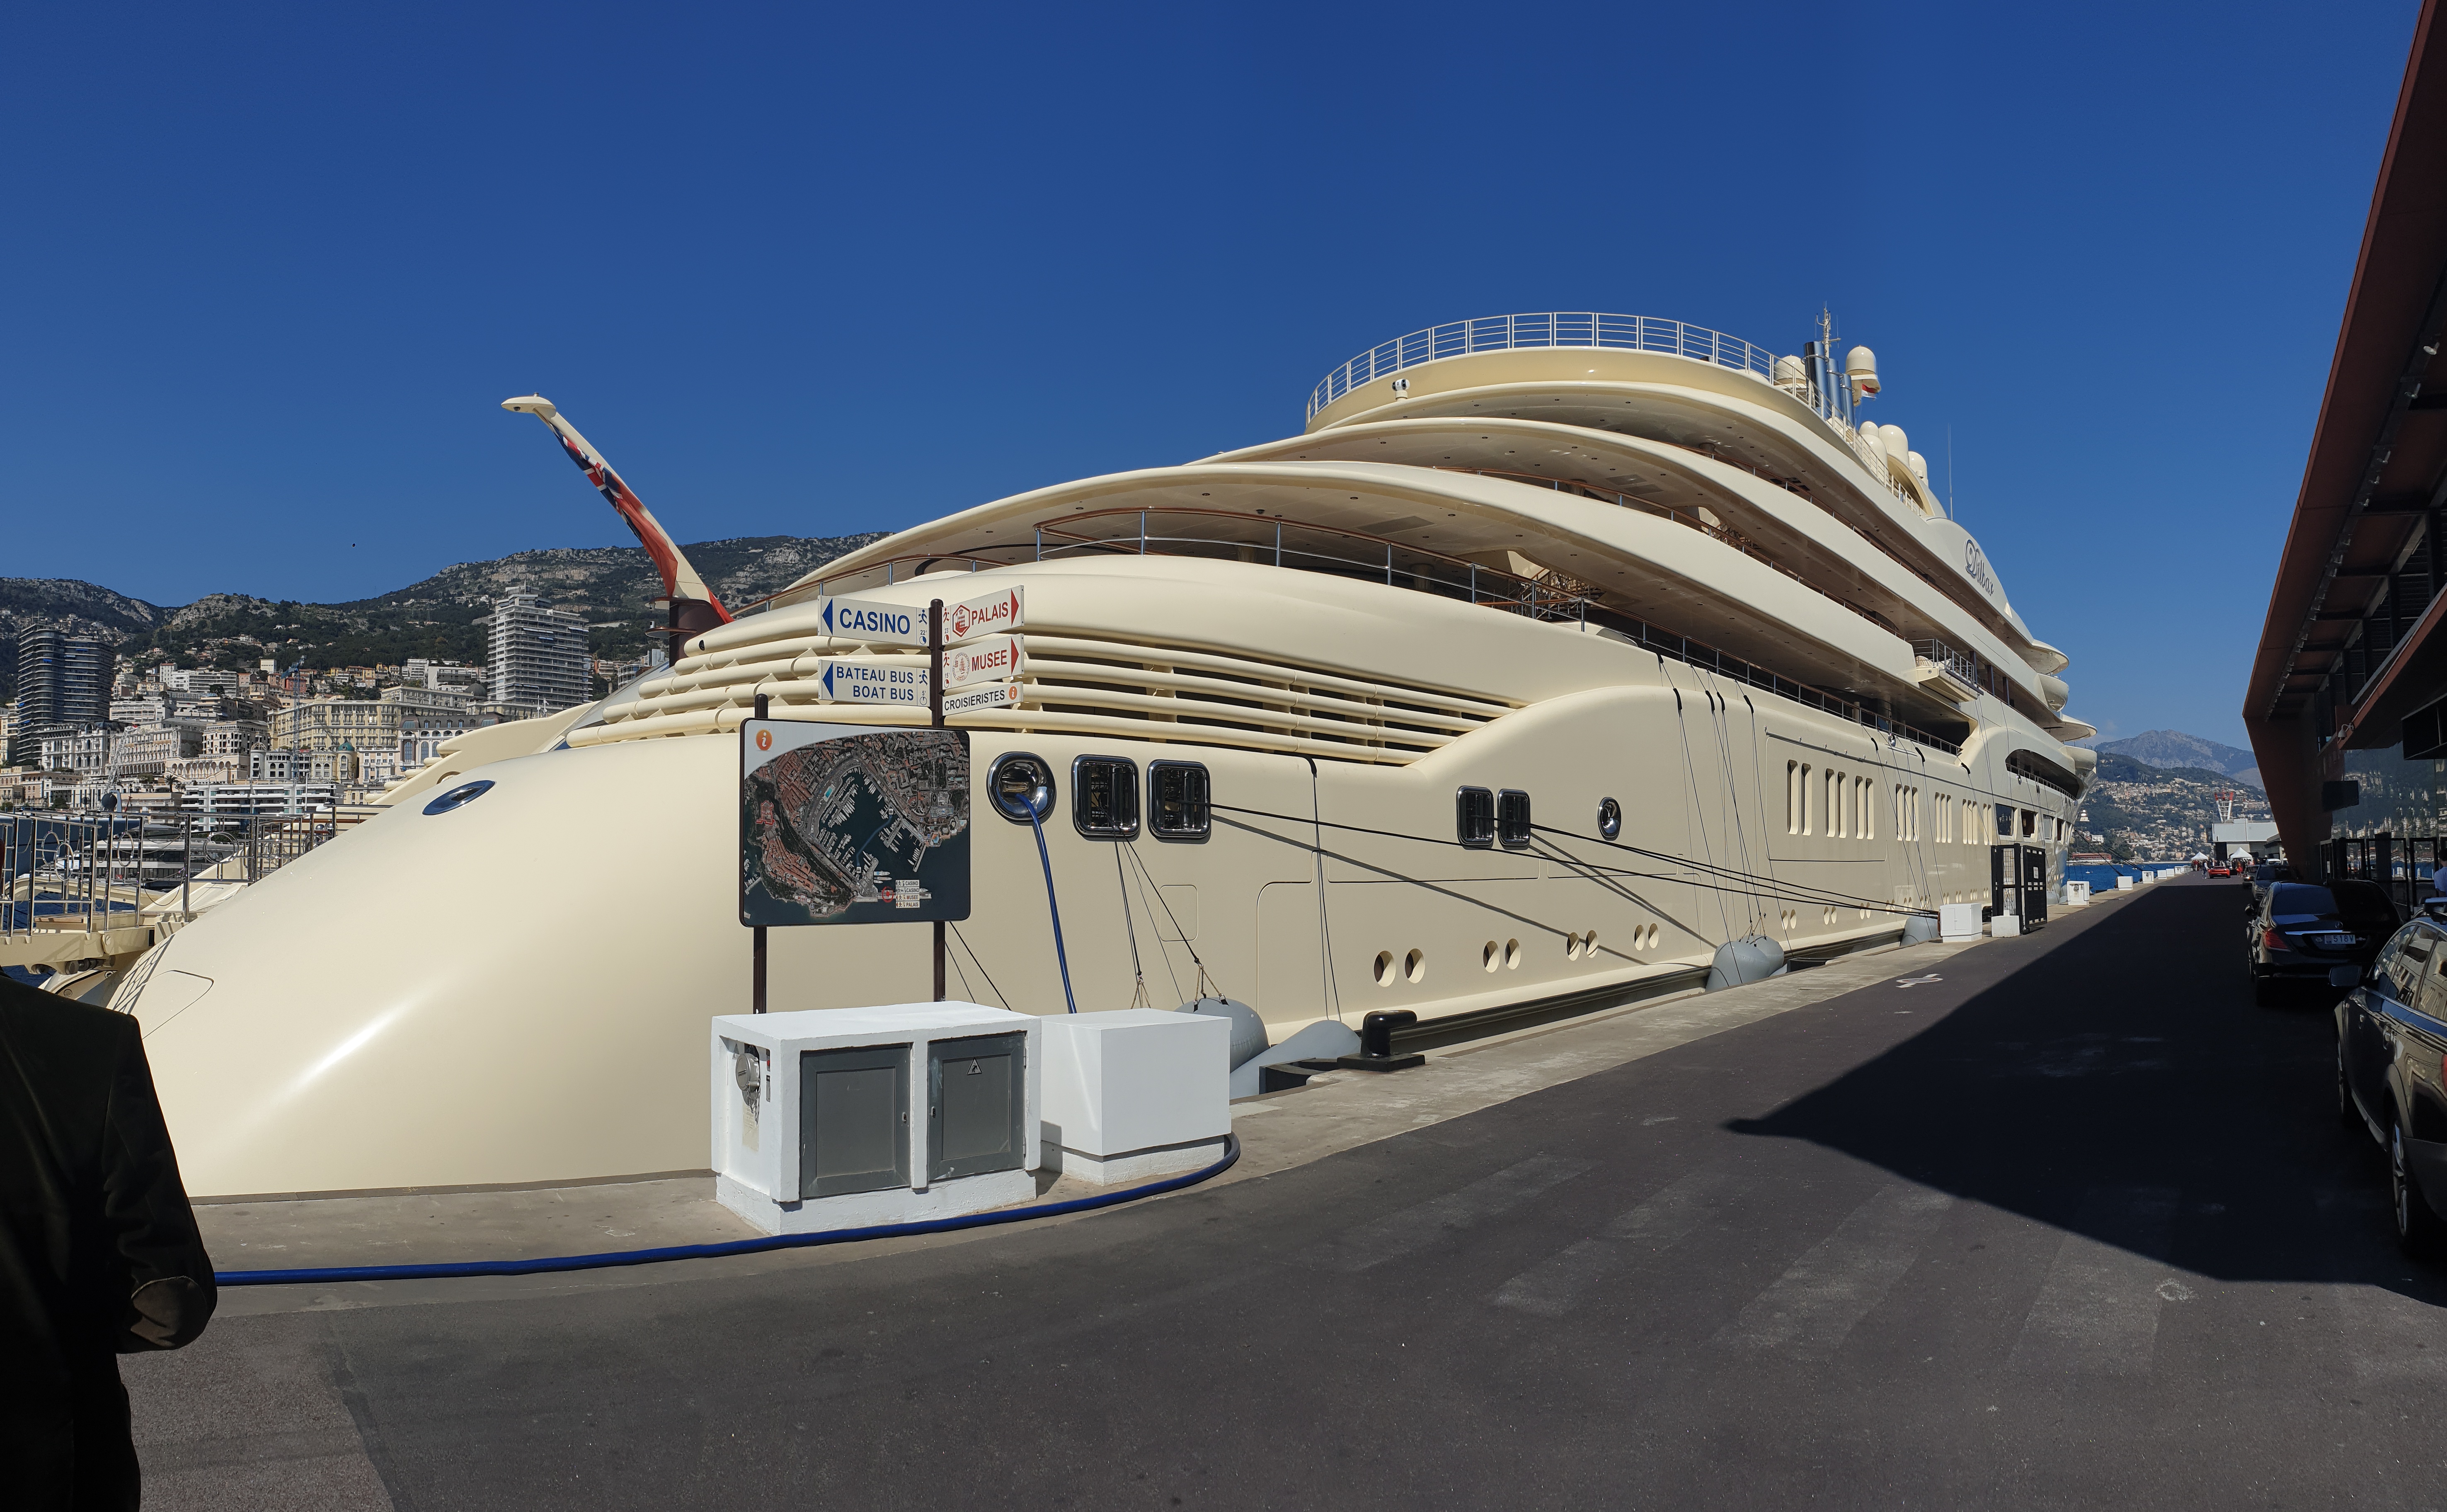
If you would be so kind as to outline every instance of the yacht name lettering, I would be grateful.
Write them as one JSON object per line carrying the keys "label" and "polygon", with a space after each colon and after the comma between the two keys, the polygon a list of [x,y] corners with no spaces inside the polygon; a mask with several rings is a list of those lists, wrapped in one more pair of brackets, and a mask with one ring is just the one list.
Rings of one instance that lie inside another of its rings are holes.
{"label": "yacht name lettering", "polygon": [[1983,554],[1976,541],[1965,539],[1965,573],[1984,592],[1993,595],[1998,589]]}

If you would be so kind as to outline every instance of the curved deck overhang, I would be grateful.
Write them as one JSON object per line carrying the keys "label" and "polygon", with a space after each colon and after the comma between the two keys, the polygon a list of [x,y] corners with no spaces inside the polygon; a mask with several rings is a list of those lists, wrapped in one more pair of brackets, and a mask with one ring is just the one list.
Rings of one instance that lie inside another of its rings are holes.
{"label": "curved deck overhang", "polygon": [[1994,615],[1976,614],[1944,589],[1874,546],[1814,501],[1748,469],[1665,442],[1541,420],[1433,417],[1356,424],[1335,431],[1225,455],[1232,460],[1376,462],[1438,469],[1471,467],[1472,460],[1500,454],[1499,470],[1618,490],[1642,503],[1686,511],[1702,506],[1717,512],[1807,582],[1883,614],[1912,639],[1936,637],[1977,653],[2005,671],[2031,697],[2033,709],[2048,707],[2040,673],[2031,665],[2054,649],[1996,632]]}
{"label": "curved deck overhang", "polygon": [[[845,557],[776,596],[770,611],[700,636],[692,649],[782,634],[796,612],[822,590],[923,602],[927,595],[880,580],[885,564],[918,558],[1001,559],[995,577],[1025,571],[1039,526],[1099,509],[1210,509],[1326,526],[1455,557],[1511,556],[1598,589],[1605,608],[1663,626],[1830,690],[1888,700],[1919,713],[1954,709],[1918,687],[1909,641],[1830,597],[1808,592],[1782,572],[1696,529],[1631,509],[1507,479],[1377,463],[1199,463],[1084,480],[986,505],[920,526]],[[1739,470],[1662,448],[1656,454],[1679,467],[1710,470],[1717,487],[1781,492]],[[1250,644],[1256,626],[1221,621],[1184,644]],[[1106,627],[1144,635],[1149,621],[1134,610]],[[1917,581],[1898,567],[1885,563],[1893,592]],[[1186,618],[1176,603],[1156,619],[1178,628]],[[1810,505],[1788,495],[1796,519],[1807,519]],[[1296,637],[1269,652],[1300,653]],[[968,596],[971,590],[953,585],[945,596]],[[1350,584],[1351,591],[1378,592],[1377,585]],[[1821,533],[1842,527],[1812,520]]]}
{"label": "curved deck overhang", "polygon": [[1807,403],[1746,372],[1672,355],[1597,349],[1528,349],[1469,354],[1413,366],[1400,375],[1409,387],[1396,396],[1383,385],[1353,392],[1319,411],[1301,439],[1223,455],[1272,452],[1354,425],[1413,418],[1530,419],[1597,430],[1622,431],[1636,424],[1640,433],[1683,445],[1706,448],[1803,487],[1819,502],[1922,567],[1960,585],[1959,601],[1992,619],[2009,641],[2038,645],[1993,575],[1985,586],[1967,574],[1960,527],[1944,519],[1932,495],[1912,480],[1912,502],[1897,496],[1900,481],[1877,476]]}

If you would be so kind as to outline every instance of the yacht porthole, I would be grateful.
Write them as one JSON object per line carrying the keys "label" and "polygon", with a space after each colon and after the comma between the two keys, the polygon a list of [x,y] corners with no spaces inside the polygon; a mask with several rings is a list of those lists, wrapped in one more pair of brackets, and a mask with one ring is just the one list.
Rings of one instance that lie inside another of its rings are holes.
{"label": "yacht porthole", "polygon": [[1380,987],[1391,986],[1394,979],[1394,957],[1390,952],[1379,952],[1375,958],[1373,973],[1375,981]]}
{"label": "yacht porthole", "polygon": [[1621,833],[1622,821],[1621,806],[1616,799],[1608,797],[1603,799],[1598,806],[1597,824],[1601,837],[1609,841],[1615,841]]}
{"label": "yacht porthole", "polygon": [[1581,954],[1582,948],[1581,936],[1576,932],[1566,936],[1566,959],[1577,959]]}
{"label": "yacht porthole", "polygon": [[425,805],[423,812],[427,815],[438,815],[455,810],[482,796],[496,784],[492,780],[477,780],[457,786],[434,798]]}
{"label": "yacht porthole", "polygon": [[1425,973],[1424,963],[1425,958],[1422,951],[1414,948],[1408,952],[1404,963],[1404,974],[1411,983],[1416,984],[1422,981]]}
{"label": "yacht porthole", "polygon": [[1516,969],[1520,966],[1522,958],[1522,948],[1517,938],[1507,940],[1505,948],[1505,963],[1508,969]]}
{"label": "yacht porthole", "polygon": [[1496,942],[1489,941],[1483,948],[1482,960],[1483,970],[1491,973],[1497,970],[1501,960],[1501,951]]}
{"label": "yacht porthole", "polygon": [[1584,935],[1582,945],[1584,955],[1593,956],[1596,951],[1598,938],[1596,931],[1592,930]]}

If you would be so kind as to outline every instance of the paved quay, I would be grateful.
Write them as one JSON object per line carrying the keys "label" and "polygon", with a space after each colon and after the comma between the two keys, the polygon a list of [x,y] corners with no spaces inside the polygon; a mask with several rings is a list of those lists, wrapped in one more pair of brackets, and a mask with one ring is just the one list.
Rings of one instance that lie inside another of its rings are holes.
{"label": "paved quay", "polygon": [[1396,1077],[1354,1077],[1235,1107],[1247,1153],[1228,1178],[1162,1199],[1050,1223],[588,1276],[237,1291],[198,1346],[125,1361],[153,1507],[1224,1506],[1748,1506],[2442,1505],[2447,1469],[2426,1426],[2447,1400],[2447,1276],[2396,1256],[2376,1148],[2339,1128],[2331,1108],[2331,1030],[2318,1003],[2254,1009],[2235,955],[2239,887],[2184,879],[2066,914],[2036,936],[1854,957],[1788,978],[1457,1048]]}

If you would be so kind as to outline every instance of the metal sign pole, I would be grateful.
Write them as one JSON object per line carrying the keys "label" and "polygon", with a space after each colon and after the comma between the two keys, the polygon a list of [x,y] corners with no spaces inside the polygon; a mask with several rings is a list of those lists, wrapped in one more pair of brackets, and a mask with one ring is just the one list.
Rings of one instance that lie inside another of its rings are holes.
{"label": "metal sign pole", "polygon": [[[768,1011],[768,927],[760,924],[752,928],[751,1014],[765,1014]],[[761,692],[754,696],[753,717],[760,722],[768,718],[769,703],[768,695]]]}
{"label": "metal sign pole", "polygon": [[[936,729],[946,727],[943,707],[944,677],[943,667],[943,601],[937,597],[929,602],[928,620],[930,725]],[[933,921],[932,968],[934,1001],[946,1001],[946,921],[939,918]]]}

